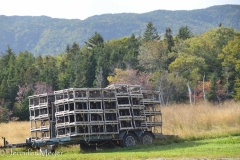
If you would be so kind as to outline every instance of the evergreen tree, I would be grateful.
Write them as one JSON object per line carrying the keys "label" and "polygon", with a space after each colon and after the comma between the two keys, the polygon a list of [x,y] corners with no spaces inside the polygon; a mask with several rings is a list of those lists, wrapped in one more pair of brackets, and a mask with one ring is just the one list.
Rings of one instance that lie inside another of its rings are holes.
{"label": "evergreen tree", "polygon": [[36,81],[43,81],[43,78],[42,80],[44,66],[43,63],[43,59],[41,55],[39,55],[38,57],[37,55],[34,65],[36,69],[37,78]]}
{"label": "evergreen tree", "polygon": [[160,39],[160,35],[159,37],[157,30],[154,26],[152,22],[150,22],[146,25],[146,29],[143,36],[143,42],[146,42],[152,40],[158,40]]}
{"label": "evergreen tree", "polygon": [[171,29],[168,27],[167,26],[166,31],[164,36],[167,41],[169,53],[170,52],[173,50],[171,49],[174,45],[174,43]]}
{"label": "evergreen tree", "polygon": [[66,53],[69,53],[71,49],[70,45],[68,43],[65,50]]}
{"label": "evergreen tree", "polygon": [[101,88],[103,87],[104,82],[103,71],[101,66],[96,76],[96,87]]}
{"label": "evergreen tree", "polygon": [[110,61],[111,56],[109,56],[109,52],[108,49],[109,49],[108,47],[100,48],[98,46],[98,50],[95,50],[96,56],[96,62],[97,66],[96,64],[95,74],[94,87],[97,87],[98,83],[98,79],[97,78],[99,75],[99,71],[102,70],[101,77],[102,81],[101,85],[103,88],[107,86],[108,85],[107,82],[107,77],[109,73],[109,69]]}
{"label": "evergreen tree", "polygon": [[87,81],[86,76],[88,68],[87,61],[87,55],[82,55],[84,54],[80,51],[79,51],[76,56],[75,58],[75,62],[72,63],[74,63],[73,66],[74,77],[72,78],[74,78],[73,87],[86,87],[87,85]]}
{"label": "evergreen tree", "polygon": [[218,89],[217,85],[216,81],[217,83],[217,77],[216,73],[212,73],[211,77],[210,78],[210,90],[208,94],[208,96],[207,96],[209,101],[216,102],[217,100],[217,87]]}
{"label": "evergreen tree", "polygon": [[11,113],[12,112],[8,112],[10,111],[5,107],[1,107],[0,105],[0,123],[3,122],[7,123],[9,121],[9,117]]}
{"label": "evergreen tree", "polygon": [[[8,100],[9,98],[10,102],[12,102],[16,99],[15,98],[17,91],[17,85],[16,81],[17,83],[16,79],[18,78],[18,75],[15,75],[15,55],[11,55],[8,65],[9,66],[8,70],[7,85],[8,86],[4,86],[8,88]],[[10,104],[13,105],[13,103]]]}
{"label": "evergreen tree", "polygon": [[9,45],[8,48],[4,54],[3,52],[0,58],[0,70],[1,68],[0,77],[0,83],[4,78],[8,77],[8,72],[9,74],[8,68],[9,70],[9,64],[11,63],[9,63],[11,56],[13,59],[13,55],[14,57],[15,55]]}
{"label": "evergreen tree", "polygon": [[[57,77],[58,71],[56,65],[56,59],[55,61],[54,57],[50,56],[47,56],[43,58],[44,70],[43,68],[42,75],[42,81],[47,83],[47,84],[52,86],[54,90],[55,89],[57,88]],[[36,75],[36,71],[33,67],[32,70],[33,73],[30,72],[29,74],[34,75]]]}
{"label": "evergreen tree", "polygon": [[184,26],[180,27],[180,28],[178,32],[177,37],[183,40],[185,40],[189,38],[193,37],[193,35],[191,31],[189,30],[188,26]]}
{"label": "evergreen tree", "polygon": [[5,99],[5,101],[7,101],[8,95],[8,88],[6,87],[7,85],[7,81],[8,80],[4,79],[1,81],[0,90],[0,99]]}
{"label": "evergreen tree", "polygon": [[[92,86],[93,88],[95,77],[95,70],[97,65],[96,62],[95,56],[95,52],[93,50],[92,52],[86,49],[86,50],[83,51],[83,54],[87,55],[86,58],[86,64],[87,68],[86,71],[87,87],[91,88]],[[85,52],[87,53],[84,53]]]}
{"label": "evergreen tree", "polygon": [[222,25],[221,21],[218,26],[219,27],[223,26]]}
{"label": "evergreen tree", "polygon": [[140,45],[137,39],[136,39],[134,34],[132,34],[131,37],[128,38],[127,43],[127,53],[124,55],[123,60],[128,69],[133,69],[137,68],[138,63],[138,59],[137,58],[139,54],[138,49],[139,51],[139,45]]}
{"label": "evergreen tree", "polygon": [[93,36],[90,38],[89,38],[88,42],[85,42],[86,46],[90,48],[92,48],[96,46],[101,45],[102,46],[104,41],[103,37],[97,32],[95,32]]}
{"label": "evergreen tree", "polygon": [[5,105],[8,109],[12,109],[16,94],[17,90],[17,87],[15,73],[15,58],[16,58],[14,53],[10,47],[9,45],[8,48],[4,54],[0,57],[0,79],[0,99],[4,99],[5,103],[6,103]]}
{"label": "evergreen tree", "polygon": [[72,45],[71,49],[70,50],[71,53],[75,54],[79,51],[80,47],[79,46],[75,41]]}
{"label": "evergreen tree", "polygon": [[96,82],[96,78],[97,70],[99,67],[97,64],[97,61],[99,61],[99,56],[104,56],[104,53],[100,52],[104,49],[104,40],[102,36],[97,32],[95,32],[93,36],[89,38],[89,39],[86,43],[85,41],[86,47],[86,48],[84,51],[87,56],[85,56],[86,63],[85,63],[87,66],[85,73],[86,73],[86,84],[89,88],[90,87],[94,86]]}
{"label": "evergreen tree", "polygon": [[17,56],[16,55],[15,66],[15,74],[16,80],[18,84],[25,84],[26,82],[24,80],[25,74],[27,70],[33,66],[34,66],[35,62],[35,56],[34,58],[33,54],[30,53],[26,51],[24,52],[19,52]]}

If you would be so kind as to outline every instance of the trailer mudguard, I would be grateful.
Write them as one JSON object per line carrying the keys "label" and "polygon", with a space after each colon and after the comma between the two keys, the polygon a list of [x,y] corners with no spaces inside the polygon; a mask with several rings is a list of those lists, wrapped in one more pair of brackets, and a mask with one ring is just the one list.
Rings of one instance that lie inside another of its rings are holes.
{"label": "trailer mudguard", "polygon": [[144,132],[145,131],[141,131],[137,133],[137,137],[140,138]]}
{"label": "trailer mudguard", "polygon": [[122,131],[119,135],[120,136],[118,137],[122,139],[126,133],[126,131]]}

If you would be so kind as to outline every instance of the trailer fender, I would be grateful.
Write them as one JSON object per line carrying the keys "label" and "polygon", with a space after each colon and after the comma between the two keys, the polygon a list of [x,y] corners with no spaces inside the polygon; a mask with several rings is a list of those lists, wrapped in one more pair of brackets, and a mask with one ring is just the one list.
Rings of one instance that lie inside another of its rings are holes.
{"label": "trailer fender", "polygon": [[146,133],[148,133],[154,138],[152,139],[156,139],[154,133],[153,133],[150,131],[146,131],[142,133],[148,132]]}
{"label": "trailer fender", "polygon": [[119,134],[119,138],[124,139],[122,138],[126,135],[124,134],[132,133],[135,137],[140,138],[141,136],[144,132],[144,131],[137,132],[135,131],[127,131],[129,132],[125,131],[123,131]]}
{"label": "trailer fender", "polygon": [[126,131],[122,131],[119,135],[120,136],[118,137],[122,139],[126,133]]}
{"label": "trailer fender", "polygon": [[140,138],[144,132],[142,131],[137,133],[137,137]]}

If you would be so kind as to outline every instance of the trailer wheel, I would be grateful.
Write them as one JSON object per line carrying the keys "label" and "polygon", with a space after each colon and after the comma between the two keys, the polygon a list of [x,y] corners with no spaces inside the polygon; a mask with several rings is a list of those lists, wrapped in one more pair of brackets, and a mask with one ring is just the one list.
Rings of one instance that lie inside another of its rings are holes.
{"label": "trailer wheel", "polygon": [[144,132],[142,136],[141,137],[142,144],[152,144],[153,143],[153,139],[152,135],[148,132]]}
{"label": "trailer wheel", "polygon": [[130,133],[126,134],[125,135],[123,138],[124,139],[120,141],[120,146],[123,147],[131,147],[136,145],[137,139],[136,141],[136,136],[134,134]]}

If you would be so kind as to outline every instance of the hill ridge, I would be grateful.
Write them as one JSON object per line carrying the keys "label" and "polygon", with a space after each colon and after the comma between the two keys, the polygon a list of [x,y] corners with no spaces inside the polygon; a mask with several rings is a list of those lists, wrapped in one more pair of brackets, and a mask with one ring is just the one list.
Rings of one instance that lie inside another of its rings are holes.
{"label": "hill ridge", "polygon": [[95,31],[101,34],[105,40],[117,39],[125,36],[129,36],[133,33],[139,35],[143,33],[148,22],[152,21],[154,25],[157,29],[159,34],[164,34],[166,27],[170,27],[173,32],[173,35],[176,35],[180,27],[187,25],[194,34],[200,34],[208,30],[208,29],[217,27],[220,22],[226,27],[231,27],[236,30],[240,30],[240,5],[219,5],[217,6],[212,6],[204,9],[186,10],[177,10],[173,11],[169,10],[157,10],[140,14],[136,13],[125,13],[109,14],[97,15],[89,17],[84,20],[76,19],[65,19],[53,18],[46,16],[8,16],[0,15],[0,52],[4,53],[8,45],[13,49],[16,54],[20,51],[24,51],[27,50],[35,55],[58,54],[64,51],[67,44],[71,44],[76,42],[83,46],[85,40],[86,42],[94,33]]}

